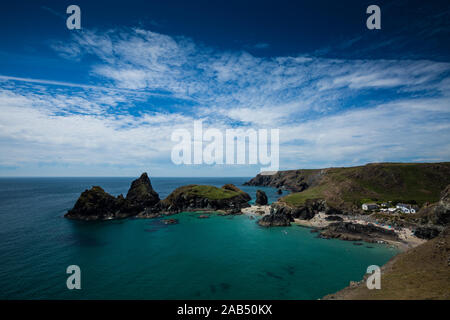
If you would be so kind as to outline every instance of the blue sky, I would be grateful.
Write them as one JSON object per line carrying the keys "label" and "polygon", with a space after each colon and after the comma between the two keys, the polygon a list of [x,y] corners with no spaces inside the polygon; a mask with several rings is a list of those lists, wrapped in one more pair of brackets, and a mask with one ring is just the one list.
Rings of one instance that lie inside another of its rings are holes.
{"label": "blue sky", "polygon": [[[359,165],[370,162],[393,161],[432,162],[450,161],[450,7],[447,1],[231,1],[11,1],[3,4],[0,16],[0,176],[135,176],[146,170],[153,176],[254,176],[260,166],[215,165],[177,166],[171,163],[170,154],[173,144],[169,137],[175,129],[192,128],[194,120],[202,120],[208,128],[280,129],[280,169],[288,169]],[[80,5],[82,30],[67,30],[65,9],[71,4]],[[367,30],[365,9],[372,3],[381,7],[381,30]]]}

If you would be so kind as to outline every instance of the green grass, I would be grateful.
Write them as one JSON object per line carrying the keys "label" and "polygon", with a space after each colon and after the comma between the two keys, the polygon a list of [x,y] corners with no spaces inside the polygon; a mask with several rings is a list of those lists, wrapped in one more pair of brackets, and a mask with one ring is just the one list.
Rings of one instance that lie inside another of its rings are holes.
{"label": "green grass", "polygon": [[360,167],[332,169],[330,173],[330,180],[337,184],[346,181],[350,183],[353,187],[351,191],[344,190],[343,195],[343,200],[357,204],[364,199],[376,199],[379,201],[400,201],[407,202],[414,200],[420,205],[426,202],[434,202],[439,199],[440,193],[450,181],[450,168],[449,163],[435,164],[441,167],[439,171],[431,164],[410,164],[389,163],[385,164],[374,164]]}
{"label": "green grass", "polygon": [[212,200],[216,200],[227,199],[234,197],[241,193],[235,191],[214,187],[216,186],[202,185],[188,185],[176,189],[168,198],[171,197],[175,198],[182,193],[188,196],[197,196],[207,198]]}
{"label": "green grass", "polygon": [[315,187],[309,188],[304,191],[295,193],[292,193],[286,196],[281,198],[280,201],[284,202],[290,205],[295,207],[300,206],[304,204],[306,200],[310,199],[314,199],[323,198],[323,194],[322,193],[324,189],[324,186],[319,186]]}
{"label": "green grass", "polygon": [[203,197],[216,200],[223,199],[231,198],[238,195],[240,193],[230,190],[223,189],[212,186],[204,185],[198,185],[196,186],[191,188],[189,192],[190,194],[194,194]]}
{"label": "green grass", "polygon": [[302,192],[290,194],[281,200],[292,206],[302,206],[307,199],[323,198],[330,202],[341,203],[342,200],[346,207],[360,207],[363,202],[396,202],[417,203],[420,207],[426,202],[435,202],[439,200],[441,191],[450,183],[450,162],[445,163],[380,163],[370,164],[363,166],[334,168],[324,169],[323,175],[321,170],[306,170],[286,171],[285,177],[293,186],[299,181],[308,181],[309,177],[315,178],[311,186]]}

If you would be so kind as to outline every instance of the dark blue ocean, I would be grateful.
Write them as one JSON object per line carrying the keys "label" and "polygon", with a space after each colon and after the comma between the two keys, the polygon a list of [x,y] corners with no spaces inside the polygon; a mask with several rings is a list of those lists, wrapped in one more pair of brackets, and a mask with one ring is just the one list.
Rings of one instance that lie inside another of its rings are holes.
{"label": "dark blue ocean", "polygon": [[[382,265],[398,252],[383,245],[355,246],[351,242],[319,239],[306,228],[295,226],[279,228],[262,228],[247,216],[225,216],[213,215],[208,219],[198,219],[197,213],[182,213],[173,217],[180,221],[175,225],[164,225],[157,219],[131,219],[101,222],[78,222],[63,218],[64,213],[73,206],[81,192],[94,185],[99,185],[113,195],[126,194],[133,178],[0,178],[0,299],[316,299],[347,286],[351,280],[360,280],[370,264]],[[274,188],[247,187],[241,185],[250,178],[151,178],[153,186],[162,199],[178,186],[195,183],[221,186],[226,183],[233,183],[247,192],[254,198],[257,189],[265,190],[271,202],[279,197]],[[77,264],[81,269],[81,290],[69,290],[66,286],[66,267]]]}

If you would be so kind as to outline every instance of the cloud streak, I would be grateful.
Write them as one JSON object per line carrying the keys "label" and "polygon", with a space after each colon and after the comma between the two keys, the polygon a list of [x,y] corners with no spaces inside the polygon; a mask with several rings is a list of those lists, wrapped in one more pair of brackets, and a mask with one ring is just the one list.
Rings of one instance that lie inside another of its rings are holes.
{"label": "cloud streak", "polygon": [[[395,161],[450,160],[450,134],[449,63],[420,60],[357,60],[331,59],[310,55],[262,58],[243,51],[223,52],[197,44],[191,39],[170,36],[140,29],[117,29],[104,32],[86,31],[75,34],[70,43],[54,43],[52,47],[65,59],[83,61],[89,56],[89,72],[93,85],[6,76],[0,76],[0,143],[1,147],[0,166],[27,165],[38,162],[120,166],[124,164],[137,167],[150,166],[159,167],[163,175],[174,167],[170,162],[171,132],[178,128],[192,128],[194,120],[203,119],[206,127],[224,128],[279,128],[281,141],[280,158],[282,168],[315,167],[334,165],[349,165],[377,161]],[[247,175],[254,175],[254,168],[249,168]],[[207,167],[214,176],[214,167]]]}

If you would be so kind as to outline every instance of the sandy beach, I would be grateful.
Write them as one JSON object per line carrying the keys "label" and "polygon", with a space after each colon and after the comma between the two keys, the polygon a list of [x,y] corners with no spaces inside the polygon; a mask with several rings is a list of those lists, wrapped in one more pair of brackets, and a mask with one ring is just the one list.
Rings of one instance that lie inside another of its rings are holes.
{"label": "sandy beach", "polygon": [[241,209],[241,212],[246,215],[260,217],[265,215],[270,214],[270,206],[268,205],[252,205],[249,207]]}

